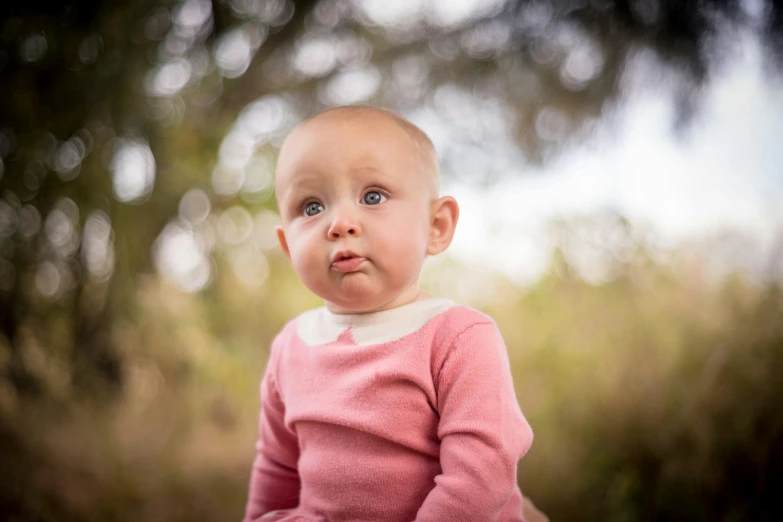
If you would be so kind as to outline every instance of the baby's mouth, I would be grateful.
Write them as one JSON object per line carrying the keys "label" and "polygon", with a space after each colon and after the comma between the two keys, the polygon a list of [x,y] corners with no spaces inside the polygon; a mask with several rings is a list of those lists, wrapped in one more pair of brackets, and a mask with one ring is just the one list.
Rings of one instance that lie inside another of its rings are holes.
{"label": "baby's mouth", "polygon": [[338,272],[347,273],[357,271],[359,268],[367,259],[364,257],[350,253],[348,254],[338,255],[331,265],[332,269]]}

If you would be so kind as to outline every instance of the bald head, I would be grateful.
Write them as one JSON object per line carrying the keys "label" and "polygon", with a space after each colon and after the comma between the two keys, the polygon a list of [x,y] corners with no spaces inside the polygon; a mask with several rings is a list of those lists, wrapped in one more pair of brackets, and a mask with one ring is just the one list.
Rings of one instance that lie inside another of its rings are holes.
{"label": "bald head", "polygon": [[411,152],[414,156],[419,169],[419,175],[424,179],[433,199],[438,197],[439,191],[439,169],[436,151],[432,142],[429,138],[420,128],[401,116],[391,111],[380,108],[364,106],[345,106],[327,110],[318,114],[302,123],[286,138],[281,149],[281,157],[285,152],[287,143],[294,138],[297,132],[316,125],[342,125],[346,124],[367,125],[367,132],[371,132],[374,125],[391,124],[402,130],[410,145]]}

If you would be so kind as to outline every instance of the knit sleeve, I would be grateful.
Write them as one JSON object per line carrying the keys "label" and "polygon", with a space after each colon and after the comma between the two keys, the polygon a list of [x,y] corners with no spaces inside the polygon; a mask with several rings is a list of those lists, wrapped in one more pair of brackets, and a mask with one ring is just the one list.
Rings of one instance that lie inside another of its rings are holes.
{"label": "knit sleeve", "polygon": [[441,474],[435,477],[435,484],[417,513],[416,522],[439,521],[472,521],[523,520],[517,484],[517,463],[531,445],[532,433],[519,408],[514,390],[506,348],[499,331],[493,322],[474,323],[461,332],[449,346],[449,351],[436,377],[437,395],[437,408],[440,415],[438,434],[441,441],[440,454]]}
{"label": "knit sleeve", "polygon": [[248,500],[243,522],[253,522],[269,511],[296,507],[299,501],[300,481],[297,466],[299,450],[296,434],[284,424],[285,405],[278,386],[279,373],[278,364],[281,335],[273,344],[270,356],[260,388],[261,408],[259,423],[259,435],[256,447],[257,452],[253,465],[250,480]]}

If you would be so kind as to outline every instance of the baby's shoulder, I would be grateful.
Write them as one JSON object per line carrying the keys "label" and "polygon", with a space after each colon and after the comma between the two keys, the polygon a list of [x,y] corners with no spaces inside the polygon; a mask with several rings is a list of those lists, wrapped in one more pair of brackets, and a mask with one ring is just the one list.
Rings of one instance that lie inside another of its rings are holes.
{"label": "baby's shoulder", "polygon": [[296,323],[298,316],[289,319],[277,333],[274,338],[271,345],[271,350],[272,354],[281,350],[287,345],[290,344],[295,335],[296,329]]}
{"label": "baby's shoulder", "polygon": [[469,306],[455,303],[455,304],[433,318],[421,329],[420,334],[424,343],[430,346],[435,359],[447,357],[452,348],[456,345],[459,339],[467,335],[472,338],[481,338],[488,332],[493,332],[497,330],[495,322],[490,316]]}
{"label": "baby's shoulder", "polygon": [[437,317],[437,322],[433,325],[437,331],[444,335],[458,335],[468,329],[476,325],[482,324],[495,325],[495,321],[488,315],[467,305],[455,304]]}

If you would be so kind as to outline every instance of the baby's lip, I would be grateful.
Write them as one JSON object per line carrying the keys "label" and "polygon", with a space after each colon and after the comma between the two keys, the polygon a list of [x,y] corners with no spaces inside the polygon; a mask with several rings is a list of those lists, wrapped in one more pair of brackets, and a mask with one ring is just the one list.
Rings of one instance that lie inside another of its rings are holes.
{"label": "baby's lip", "polygon": [[335,253],[332,257],[331,262],[333,263],[359,257],[364,257],[350,250],[342,250]]}
{"label": "baby's lip", "polygon": [[357,271],[358,269],[367,259],[351,251],[339,251],[332,258],[331,268],[339,272],[343,272],[344,273]]}

